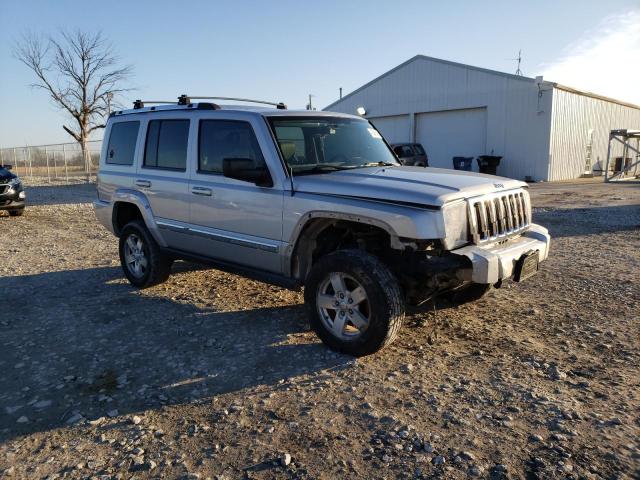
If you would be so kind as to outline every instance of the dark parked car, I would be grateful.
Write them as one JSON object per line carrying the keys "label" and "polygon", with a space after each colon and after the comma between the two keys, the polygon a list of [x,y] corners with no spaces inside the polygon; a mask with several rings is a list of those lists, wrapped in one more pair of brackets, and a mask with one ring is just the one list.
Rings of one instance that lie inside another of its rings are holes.
{"label": "dark parked car", "polygon": [[9,165],[0,165],[0,210],[7,210],[11,216],[19,216],[23,214],[25,206],[25,194],[22,183],[18,177],[10,171],[12,167]]}
{"label": "dark parked car", "polygon": [[417,166],[428,167],[428,157],[422,145],[418,143],[400,143],[391,145],[395,154],[403,165],[410,166]]}

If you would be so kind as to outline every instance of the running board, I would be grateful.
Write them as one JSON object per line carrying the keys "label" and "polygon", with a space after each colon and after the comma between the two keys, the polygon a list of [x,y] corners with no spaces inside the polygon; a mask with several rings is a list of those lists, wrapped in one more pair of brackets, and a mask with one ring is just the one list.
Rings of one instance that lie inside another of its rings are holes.
{"label": "running board", "polygon": [[216,269],[265,283],[291,290],[299,291],[302,285],[300,281],[271,272],[244,266],[216,259],[171,248],[163,248],[162,251],[173,258],[210,266]]}

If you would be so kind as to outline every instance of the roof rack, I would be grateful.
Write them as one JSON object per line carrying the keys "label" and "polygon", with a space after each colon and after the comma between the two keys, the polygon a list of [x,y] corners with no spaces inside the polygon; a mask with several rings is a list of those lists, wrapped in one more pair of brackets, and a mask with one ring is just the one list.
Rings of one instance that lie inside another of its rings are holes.
{"label": "roof rack", "polygon": [[[175,104],[184,106],[185,105],[192,106],[192,99],[203,100],[227,100],[261,104],[274,106],[278,109],[287,109],[287,106],[282,102],[273,102],[258,100],[247,99],[243,98],[227,97],[199,96],[190,96],[183,94],[178,97],[177,101],[158,101],[142,100],[138,99],[133,102],[133,107],[135,110],[144,108],[146,104]],[[207,105],[216,110],[220,108],[220,106],[216,104],[212,103]]]}
{"label": "roof rack", "polygon": [[244,98],[226,97],[204,96],[188,96],[184,95],[179,98],[185,97],[185,98],[189,104],[191,99],[204,100],[223,100],[238,101],[250,103],[254,103],[274,106],[278,109],[287,109],[287,106],[282,102],[272,102],[260,100],[248,99]]}

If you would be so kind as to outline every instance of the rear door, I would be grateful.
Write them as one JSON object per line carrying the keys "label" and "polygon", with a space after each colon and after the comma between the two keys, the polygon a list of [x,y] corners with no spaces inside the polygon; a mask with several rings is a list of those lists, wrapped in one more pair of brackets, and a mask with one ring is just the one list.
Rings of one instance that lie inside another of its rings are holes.
{"label": "rear door", "polygon": [[228,113],[226,119],[217,114],[210,117],[203,116],[198,121],[197,155],[193,164],[189,186],[191,231],[193,235],[189,248],[197,253],[221,260],[278,273],[282,272],[281,251],[284,247],[282,240],[282,224],[283,190],[272,170],[271,175],[275,182],[273,187],[259,187],[252,183],[223,177],[222,164],[224,158],[238,158],[249,159],[256,164],[265,164],[264,147],[271,139],[265,135],[265,128],[260,128],[259,122],[265,122],[261,117],[236,117]]}
{"label": "rear door", "polygon": [[187,161],[189,154],[190,119],[184,117],[163,115],[150,119],[146,124],[144,150],[141,163],[134,181],[135,188],[145,194],[148,199],[155,219],[163,237],[170,247],[180,248],[188,235],[186,230],[189,220],[189,199]]}

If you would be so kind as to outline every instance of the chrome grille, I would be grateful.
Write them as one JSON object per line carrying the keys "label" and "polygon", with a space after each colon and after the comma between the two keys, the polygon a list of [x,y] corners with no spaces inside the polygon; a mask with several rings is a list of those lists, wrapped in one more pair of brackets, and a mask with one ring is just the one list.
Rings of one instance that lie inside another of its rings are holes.
{"label": "chrome grille", "polygon": [[470,231],[472,239],[475,244],[498,240],[519,234],[526,230],[531,223],[531,206],[528,192],[523,190],[512,191],[495,193],[468,200]]}

